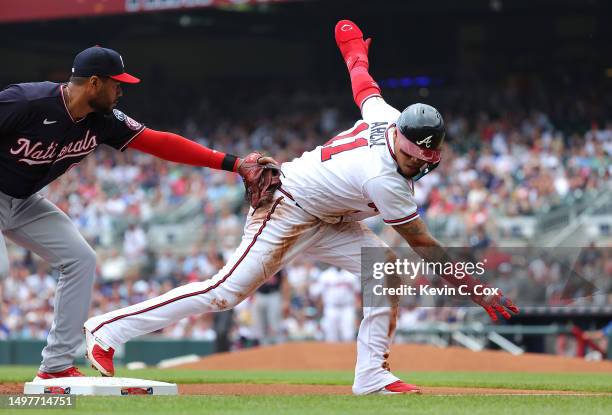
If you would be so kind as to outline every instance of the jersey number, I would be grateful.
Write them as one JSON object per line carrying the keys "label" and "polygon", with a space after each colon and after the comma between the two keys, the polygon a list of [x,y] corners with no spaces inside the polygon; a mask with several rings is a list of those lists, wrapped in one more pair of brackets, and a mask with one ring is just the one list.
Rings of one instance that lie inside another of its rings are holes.
{"label": "jersey number", "polygon": [[367,146],[368,144],[368,140],[360,137],[351,142],[349,142],[334,146],[334,142],[338,140],[354,137],[368,128],[368,124],[364,122],[360,124],[348,133],[339,135],[331,139],[325,143],[321,150],[321,161],[324,162],[330,160],[333,155],[357,148]]}

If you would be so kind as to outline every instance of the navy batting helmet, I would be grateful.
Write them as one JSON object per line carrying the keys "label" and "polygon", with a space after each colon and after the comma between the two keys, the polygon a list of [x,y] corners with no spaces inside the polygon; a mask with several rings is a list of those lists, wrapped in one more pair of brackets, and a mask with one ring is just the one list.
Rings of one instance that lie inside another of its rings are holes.
{"label": "navy batting helmet", "polygon": [[445,129],[443,119],[440,113],[433,107],[429,105],[421,103],[417,103],[409,106],[401,113],[396,123],[396,128],[400,141],[399,145],[402,151],[416,158],[427,162],[421,169],[420,173],[412,178],[416,181],[437,167],[441,159],[441,148],[445,135]]}

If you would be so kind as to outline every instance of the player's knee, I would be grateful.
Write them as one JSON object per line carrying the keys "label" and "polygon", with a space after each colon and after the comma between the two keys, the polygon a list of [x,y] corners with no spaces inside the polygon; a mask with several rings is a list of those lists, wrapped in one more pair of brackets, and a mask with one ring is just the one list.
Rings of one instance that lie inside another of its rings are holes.
{"label": "player's knee", "polygon": [[76,256],[76,260],[79,266],[87,270],[95,271],[96,266],[97,258],[95,251],[88,245],[83,245],[79,250]]}

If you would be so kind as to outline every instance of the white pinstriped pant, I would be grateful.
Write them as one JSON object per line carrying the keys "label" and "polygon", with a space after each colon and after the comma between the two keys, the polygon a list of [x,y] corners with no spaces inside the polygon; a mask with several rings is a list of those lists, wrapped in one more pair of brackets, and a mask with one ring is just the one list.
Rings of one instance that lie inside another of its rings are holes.
{"label": "white pinstriped pant", "polygon": [[[345,269],[359,277],[361,273],[361,246],[382,247],[387,246],[364,225],[358,222],[331,224],[324,222],[302,210],[286,193],[278,191],[272,204],[250,212],[245,225],[242,241],[225,266],[211,279],[178,287],[158,297],[121,309],[91,318],[85,323],[85,327],[106,343],[115,348],[131,339],[161,329],[189,315],[220,311],[231,308],[249,296],[269,277],[274,274],[298,255],[306,255],[320,261]],[[399,379],[382,368],[384,354],[391,344],[395,323],[390,317],[397,318],[390,308],[376,307],[365,307],[358,335],[356,372],[353,387],[354,394],[366,394],[380,389]]]}

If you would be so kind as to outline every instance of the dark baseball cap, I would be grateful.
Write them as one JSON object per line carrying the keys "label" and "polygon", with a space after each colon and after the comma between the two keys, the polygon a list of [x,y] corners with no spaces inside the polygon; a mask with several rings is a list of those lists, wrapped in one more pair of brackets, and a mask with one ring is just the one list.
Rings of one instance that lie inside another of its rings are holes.
{"label": "dark baseball cap", "polygon": [[125,72],[123,60],[120,54],[114,50],[98,46],[94,46],[86,49],[76,55],[72,68],[72,76],[80,77],[101,76],[107,76],[121,82],[134,84],[140,82],[140,79],[133,76]]}

